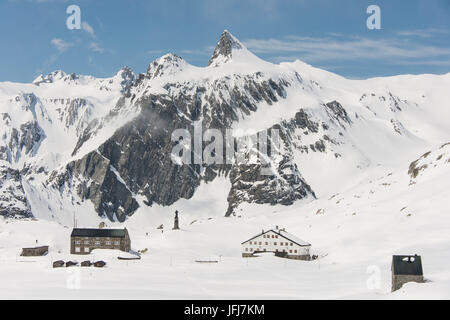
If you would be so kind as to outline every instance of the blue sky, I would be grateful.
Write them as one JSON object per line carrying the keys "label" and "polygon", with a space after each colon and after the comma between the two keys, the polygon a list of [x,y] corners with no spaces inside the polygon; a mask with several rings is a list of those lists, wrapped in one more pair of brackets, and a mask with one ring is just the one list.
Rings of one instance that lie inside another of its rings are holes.
{"label": "blue sky", "polygon": [[[168,52],[174,52],[193,64],[200,66],[206,65],[222,31],[227,28],[252,51],[260,57],[273,62],[300,60],[350,78],[363,78],[401,74],[436,73],[450,73],[450,0],[444,0],[221,0],[126,0],[0,0],[0,28],[1,36],[0,65],[0,81],[30,82],[41,73],[46,74],[56,69],[101,77],[111,76],[126,64],[138,73],[144,72],[151,61]],[[73,3],[81,7],[82,30],[69,30],[66,26],[66,8]],[[369,30],[366,26],[367,15],[366,10],[371,3],[381,7],[381,30]]]}

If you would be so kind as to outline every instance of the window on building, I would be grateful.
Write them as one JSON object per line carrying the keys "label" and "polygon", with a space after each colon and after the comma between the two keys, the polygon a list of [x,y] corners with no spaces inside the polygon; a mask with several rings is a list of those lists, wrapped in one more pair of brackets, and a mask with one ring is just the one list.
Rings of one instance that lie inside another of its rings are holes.
{"label": "window on building", "polygon": [[248,251],[248,248],[245,248],[245,251]]}
{"label": "window on building", "polygon": [[80,240],[76,240],[75,243],[76,244],[81,244],[81,241]]}
{"label": "window on building", "polygon": [[260,241],[259,244],[260,245],[263,243]]}
{"label": "window on building", "polygon": [[265,242],[265,245],[268,245],[268,242]]}
{"label": "window on building", "polygon": [[249,243],[251,246],[252,242],[252,241],[250,241]]}
{"label": "window on building", "polygon": [[278,235],[276,235],[275,238],[278,238]]}
{"label": "window on building", "polygon": [[87,241],[86,239],[84,242],[85,245],[88,245],[89,243],[88,239]]}
{"label": "window on building", "polygon": [[81,252],[81,248],[79,247],[75,247],[75,251],[76,253],[80,253]]}
{"label": "window on building", "polygon": [[250,251],[253,251],[253,248],[250,248]]}
{"label": "window on building", "polygon": [[290,253],[292,253],[292,250],[289,250]]}
{"label": "window on building", "polygon": [[95,241],[95,245],[99,246],[100,245],[100,241]]}
{"label": "window on building", "polygon": [[115,245],[120,245],[120,242],[119,241],[115,241],[114,244]]}
{"label": "window on building", "polygon": [[294,250],[294,253],[297,253],[297,250]]}
{"label": "window on building", "polygon": [[106,241],[105,244],[107,245],[111,245],[111,241]]}
{"label": "window on building", "polygon": [[274,245],[277,245],[277,242],[274,242]]}
{"label": "window on building", "polygon": [[89,253],[90,251],[89,247],[85,247],[84,250],[85,253]]}
{"label": "window on building", "polygon": [[293,243],[291,241],[290,246],[293,246]]}

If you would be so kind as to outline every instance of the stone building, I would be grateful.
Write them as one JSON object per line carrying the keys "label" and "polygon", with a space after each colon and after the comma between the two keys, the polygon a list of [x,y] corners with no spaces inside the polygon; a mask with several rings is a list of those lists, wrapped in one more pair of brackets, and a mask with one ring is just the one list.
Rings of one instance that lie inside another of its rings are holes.
{"label": "stone building", "polygon": [[269,229],[271,230],[264,231],[263,229],[261,233],[243,242],[242,243],[242,257],[253,257],[259,253],[268,252],[272,252],[277,256],[291,259],[306,260],[311,260],[310,250],[311,244],[304,241],[285,231],[285,229],[279,229],[276,226],[275,230]]}
{"label": "stone building", "polygon": [[128,252],[131,248],[131,241],[127,229],[96,229],[74,228],[71,234],[71,254],[88,254],[95,249],[115,249]]}
{"label": "stone building", "polygon": [[411,282],[416,282],[420,283],[424,282],[422,266],[421,257],[417,255],[412,256],[402,255],[394,255],[393,257],[391,269],[392,271],[392,292],[397,290],[401,288],[404,283]]}
{"label": "stone building", "polygon": [[24,256],[43,256],[47,254],[49,249],[49,246],[42,246],[38,247],[28,248],[23,248],[21,254],[19,255]]}

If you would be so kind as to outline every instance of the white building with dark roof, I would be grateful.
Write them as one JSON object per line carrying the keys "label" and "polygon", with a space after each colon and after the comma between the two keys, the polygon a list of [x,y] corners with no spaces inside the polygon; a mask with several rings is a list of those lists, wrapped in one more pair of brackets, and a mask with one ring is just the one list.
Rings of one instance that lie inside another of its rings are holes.
{"label": "white building with dark roof", "polygon": [[259,234],[243,242],[242,243],[242,257],[251,257],[264,252],[272,252],[277,256],[293,259],[304,260],[311,260],[310,250],[311,244],[302,240],[286,231],[278,228],[272,229],[265,231],[264,230]]}

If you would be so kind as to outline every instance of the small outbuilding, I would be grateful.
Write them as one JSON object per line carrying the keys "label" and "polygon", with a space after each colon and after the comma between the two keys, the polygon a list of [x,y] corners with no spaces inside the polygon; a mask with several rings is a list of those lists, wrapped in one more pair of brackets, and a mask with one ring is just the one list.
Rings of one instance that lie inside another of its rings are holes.
{"label": "small outbuilding", "polygon": [[405,283],[410,282],[424,283],[422,264],[421,257],[417,255],[412,256],[404,255],[394,255],[393,257],[391,271],[392,269],[392,292],[393,292],[401,288]]}
{"label": "small outbuilding", "polygon": [[66,263],[62,260],[57,260],[59,261],[54,261],[53,264],[53,268],[59,268],[64,266],[65,264]]}
{"label": "small outbuilding", "polygon": [[94,267],[101,268],[103,268],[106,264],[106,262],[102,261],[98,261],[94,262]]}
{"label": "small outbuilding", "polygon": [[74,261],[67,261],[65,265],[67,266],[65,267],[69,267],[78,265],[78,262]]}
{"label": "small outbuilding", "polygon": [[22,249],[21,256],[43,256],[47,254],[48,252],[49,246],[38,246],[40,247],[24,248]]}
{"label": "small outbuilding", "polygon": [[81,267],[90,267],[92,265],[91,261],[88,260],[86,261],[81,262]]}

